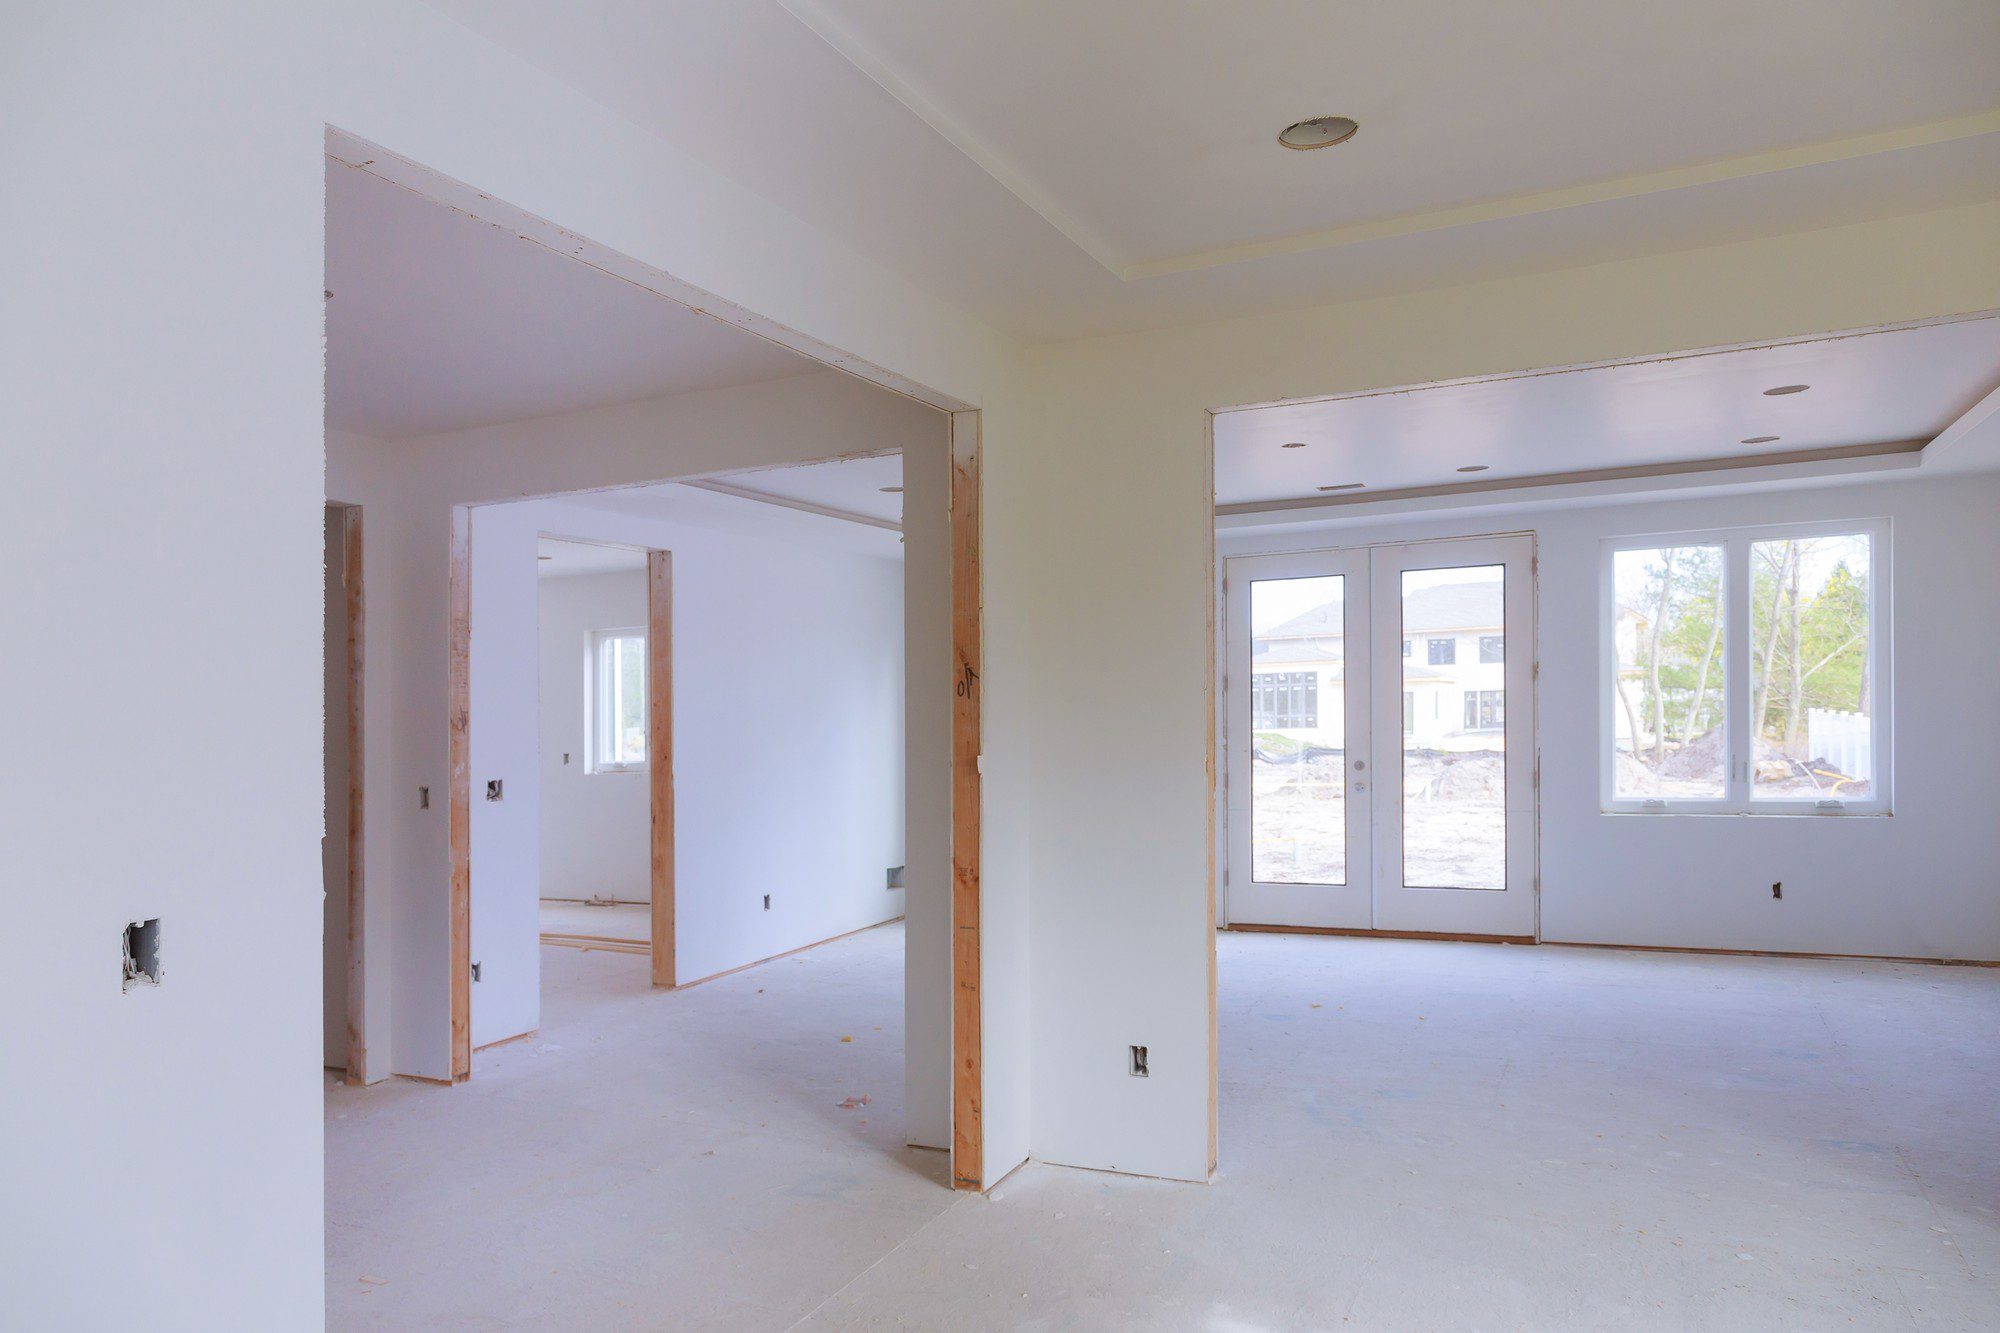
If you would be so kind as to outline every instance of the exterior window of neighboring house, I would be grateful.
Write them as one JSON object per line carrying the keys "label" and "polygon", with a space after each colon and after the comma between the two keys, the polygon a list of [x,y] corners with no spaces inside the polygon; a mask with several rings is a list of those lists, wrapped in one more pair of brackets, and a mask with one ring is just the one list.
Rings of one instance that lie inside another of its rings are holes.
{"label": "exterior window of neighboring house", "polygon": [[[1402,708],[1403,730],[1406,736],[1415,731],[1415,696],[1413,692],[1405,691],[1402,695]],[[1409,645],[1407,640],[1405,645],[1406,653]]]}
{"label": "exterior window of neighboring house", "polygon": [[1885,521],[1724,530],[1606,543],[1602,579],[1602,805],[1617,813],[1883,814],[1890,810],[1890,656],[1886,633],[1890,592],[1890,528]]}
{"label": "exterior window of neighboring house", "polygon": [[1479,641],[1479,659],[1482,664],[1504,663],[1504,649],[1505,639],[1504,635],[1482,635]]}
{"label": "exterior window of neighboring house", "polygon": [[1467,691],[1464,696],[1464,726],[1466,730],[1498,730],[1504,728],[1504,689]]}
{"label": "exterior window of neighboring house", "polygon": [[591,634],[588,700],[587,773],[641,772],[646,766],[647,723],[646,712],[646,637],[643,629],[597,630]]}
{"label": "exterior window of neighboring house", "polygon": [[1402,656],[1406,659],[1412,658],[1413,652],[1413,640],[1406,638],[1402,641]]}
{"label": "exterior window of neighboring house", "polygon": [[1456,664],[1456,638],[1433,638],[1428,640],[1428,663],[1433,666]]}
{"label": "exterior window of neighboring house", "polygon": [[1253,677],[1253,728],[1260,730],[1295,728],[1316,728],[1318,724],[1318,673],[1314,671],[1255,673]]}

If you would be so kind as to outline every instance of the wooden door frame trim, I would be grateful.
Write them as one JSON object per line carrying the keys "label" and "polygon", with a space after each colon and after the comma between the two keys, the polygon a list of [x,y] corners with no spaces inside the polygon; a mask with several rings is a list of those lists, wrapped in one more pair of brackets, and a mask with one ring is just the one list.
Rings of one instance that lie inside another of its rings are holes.
{"label": "wooden door frame trim", "polygon": [[472,1049],[470,1037],[470,814],[471,802],[469,748],[471,505],[452,506],[449,572],[449,733],[448,836],[450,863],[449,892],[449,961],[450,1081],[461,1082],[470,1077]]}
{"label": "wooden door frame trim", "polygon": [[652,549],[647,551],[647,751],[650,821],[650,931],[651,985],[671,989],[677,985],[677,952],[675,882],[675,813],[672,693],[672,556],[669,550]]}
{"label": "wooden door frame trim", "polygon": [[983,1021],[981,988],[983,588],[981,558],[981,501],[980,414],[971,411],[951,413],[949,525],[953,662],[951,749],[951,960],[953,1081],[952,1188],[977,1191],[985,1189],[983,1122]]}
{"label": "wooden door frame trim", "polygon": [[365,608],[363,512],[360,506],[329,500],[329,506],[341,511],[343,608],[346,649],[347,704],[343,721],[348,758],[345,897],[346,901],[345,1083],[358,1086],[367,1083],[365,876],[364,778],[365,774],[364,732]]}

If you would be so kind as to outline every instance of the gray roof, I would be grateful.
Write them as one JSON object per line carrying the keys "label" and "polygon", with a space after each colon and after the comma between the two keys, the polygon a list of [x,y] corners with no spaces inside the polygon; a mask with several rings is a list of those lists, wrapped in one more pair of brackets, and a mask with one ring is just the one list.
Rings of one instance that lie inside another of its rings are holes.
{"label": "gray roof", "polygon": [[[1502,623],[1503,584],[1497,580],[1446,584],[1415,590],[1403,599],[1403,628],[1405,633],[1499,627]],[[1341,636],[1344,601],[1336,599],[1284,622],[1256,636],[1263,639]]]}

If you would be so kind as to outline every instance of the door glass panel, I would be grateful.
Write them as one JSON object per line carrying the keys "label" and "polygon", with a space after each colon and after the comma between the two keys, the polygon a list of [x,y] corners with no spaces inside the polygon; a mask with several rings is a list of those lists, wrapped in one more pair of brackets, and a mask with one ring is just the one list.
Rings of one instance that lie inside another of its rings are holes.
{"label": "door glass panel", "polygon": [[1400,634],[1417,649],[1402,656],[1403,718],[1403,881],[1406,887],[1506,889],[1505,750],[1505,566],[1495,565],[1406,571],[1402,574]]}
{"label": "door glass panel", "polygon": [[1719,544],[1615,551],[1613,558],[1615,637],[1613,744],[1613,794],[1622,799],[1721,798],[1726,794],[1723,682],[1725,657],[1724,548]]}
{"label": "door glass panel", "polygon": [[1751,549],[1753,738],[1752,799],[1862,799],[1872,795],[1873,682],[1870,671],[1871,542],[1866,533],[1754,542]]}
{"label": "door glass panel", "polygon": [[1341,885],[1346,884],[1346,824],[1344,756],[1344,577],[1337,575],[1251,581],[1250,588],[1251,656],[1249,681],[1252,743],[1252,878],[1258,882]]}

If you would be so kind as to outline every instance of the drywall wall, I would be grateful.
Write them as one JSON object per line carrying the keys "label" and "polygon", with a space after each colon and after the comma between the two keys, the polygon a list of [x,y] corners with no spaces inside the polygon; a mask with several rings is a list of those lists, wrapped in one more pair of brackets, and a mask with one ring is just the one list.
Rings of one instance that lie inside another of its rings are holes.
{"label": "drywall wall", "polygon": [[646,627],[647,616],[646,574],[641,570],[538,579],[539,897],[587,901],[596,898],[635,903],[650,902],[650,793],[644,772],[590,772],[586,749],[590,638],[595,631]]}
{"label": "drywall wall", "polygon": [[902,574],[894,532],[691,488],[655,488],[643,515],[554,500],[481,505],[472,511],[471,763],[476,795],[493,779],[503,782],[501,801],[474,799],[472,814],[472,958],[481,968],[471,996],[474,1047],[536,1029],[539,1024],[538,880],[540,815],[536,550],[541,535],[606,541],[672,552],[676,972],[684,984],[902,915],[904,892],[887,888],[887,869],[903,862],[903,691]]}
{"label": "drywall wall", "polygon": [[[1020,685],[1032,772],[1030,1097],[1034,1155],[1045,1160],[1192,1179],[1207,1177],[1213,1123],[1209,1054],[1211,788],[1207,768],[1211,716],[1212,514],[1205,413],[1214,408],[1882,324],[2000,306],[2000,206],[1982,206],[1405,296],[1058,345],[1034,353],[1027,387],[1033,416],[988,458],[991,540],[1008,548],[1031,531],[1025,567],[988,568],[989,612],[1012,634],[1030,636]],[[1149,1045],[1151,1077],[1128,1077],[1125,1048]],[[1033,589],[1032,614],[1001,614],[1016,589]]]}
{"label": "drywall wall", "polygon": [[336,506],[325,507],[323,778],[324,786],[321,855],[323,890],[323,1050],[325,1067],[345,1071],[348,1061],[348,885],[350,814],[349,785],[351,757],[348,742],[349,672],[345,570],[346,537],[344,511]]}
{"label": "drywall wall", "polygon": [[[952,1118],[951,935],[951,692],[920,689],[905,689],[905,1133],[909,1143],[943,1150],[950,1147]],[[913,682],[953,680],[951,634],[951,572],[948,560],[914,558],[904,559],[904,676]],[[905,446],[902,457],[903,531],[909,552],[940,552],[949,550],[950,463],[947,438],[943,433]]]}
{"label": "drywall wall", "polygon": [[[14,257],[0,357],[0,427],[12,467],[0,535],[13,568],[53,548],[70,552],[60,577],[14,581],[5,595],[10,633],[74,651],[10,656],[7,688],[39,706],[8,714],[4,751],[37,759],[3,773],[10,873],[34,885],[14,926],[43,945],[4,978],[13,1062],[63,1076],[8,1082],[0,1120],[13,1139],[42,1145],[0,1164],[0,1194],[36,1222],[0,1252],[0,1282],[20,1323],[100,1328],[129,1314],[102,1280],[104,1255],[117,1255],[122,1291],[143,1291],[153,1325],[313,1326],[323,1310],[321,1072],[302,1058],[320,1024],[321,649],[323,136],[335,124],[849,351],[976,403],[1011,366],[1007,342],[946,304],[412,0],[78,6],[27,0],[0,9],[0,240]],[[443,880],[425,857],[369,907],[418,943],[443,940]],[[167,984],[143,996],[118,992],[119,930],[137,916],[161,916]],[[109,824],[84,801],[114,751],[130,788],[150,794]],[[413,802],[421,762],[386,757],[397,813]],[[369,727],[425,727],[441,741],[441,706],[415,706]],[[215,718],[255,715],[260,762],[243,763],[243,734]],[[442,995],[442,974],[399,978],[418,1000]],[[395,567],[403,582],[442,582],[442,562]],[[219,1070],[224,1047],[268,1056]],[[403,1019],[371,1007],[370,1028]],[[438,1038],[402,1032],[412,1051]]]}
{"label": "drywall wall", "polygon": [[[1984,815],[1996,789],[1989,758],[2000,751],[2000,714],[1963,688],[1967,665],[2000,656],[2000,585],[1981,575],[2000,567],[2000,472],[1942,481],[1912,480],[1726,496],[1409,519],[1355,517],[1334,525],[1224,533],[1217,543],[1221,556],[1508,531],[1535,532],[1540,566],[1538,603],[1541,931],[1549,941],[2000,960],[2000,824]],[[1894,815],[1889,817],[1607,815],[1601,812],[1598,785],[1602,724],[1600,569],[1605,538],[1751,524],[1876,519],[1890,520]],[[1769,890],[1777,880],[1786,886],[1780,901]]]}

